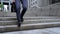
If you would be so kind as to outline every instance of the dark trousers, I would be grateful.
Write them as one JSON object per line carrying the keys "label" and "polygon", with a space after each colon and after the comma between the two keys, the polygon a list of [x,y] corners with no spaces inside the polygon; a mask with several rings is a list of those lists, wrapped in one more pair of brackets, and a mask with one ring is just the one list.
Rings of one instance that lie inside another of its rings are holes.
{"label": "dark trousers", "polygon": [[[18,22],[20,22],[20,21],[23,17],[28,7],[28,3],[27,0],[15,0],[16,9],[16,13]],[[23,8],[22,12],[20,13],[21,8],[21,4],[22,4],[22,8]]]}

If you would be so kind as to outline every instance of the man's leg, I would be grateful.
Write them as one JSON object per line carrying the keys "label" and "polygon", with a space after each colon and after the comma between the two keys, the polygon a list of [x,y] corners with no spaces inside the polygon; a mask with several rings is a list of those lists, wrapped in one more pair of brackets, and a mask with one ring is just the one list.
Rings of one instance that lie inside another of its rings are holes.
{"label": "man's leg", "polygon": [[23,17],[28,7],[28,1],[26,0],[21,0],[22,5],[23,9],[21,13],[21,20],[23,23]]}
{"label": "man's leg", "polygon": [[15,0],[16,9],[16,13],[18,22],[18,28],[21,24],[20,21],[21,20],[20,17],[20,8],[21,10],[20,5],[20,0]]}

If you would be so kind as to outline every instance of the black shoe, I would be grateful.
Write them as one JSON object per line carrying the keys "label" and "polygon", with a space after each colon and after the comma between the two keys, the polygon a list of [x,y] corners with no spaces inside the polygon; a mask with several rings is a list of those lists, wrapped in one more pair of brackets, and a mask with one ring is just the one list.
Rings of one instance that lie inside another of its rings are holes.
{"label": "black shoe", "polygon": [[22,26],[21,25],[20,21],[19,23],[18,21],[18,27]]}

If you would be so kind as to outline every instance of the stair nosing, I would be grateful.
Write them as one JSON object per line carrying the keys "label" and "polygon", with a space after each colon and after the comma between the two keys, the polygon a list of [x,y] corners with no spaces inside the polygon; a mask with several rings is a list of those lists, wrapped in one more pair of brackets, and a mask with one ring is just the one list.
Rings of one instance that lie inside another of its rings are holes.
{"label": "stair nosing", "polygon": [[[53,21],[51,20],[55,21],[53,20],[59,20],[60,22],[60,19],[34,19],[36,20],[33,19],[31,20],[23,20],[26,21]],[[1,20],[0,22],[7,22],[12,21],[13,22],[18,20]]]}

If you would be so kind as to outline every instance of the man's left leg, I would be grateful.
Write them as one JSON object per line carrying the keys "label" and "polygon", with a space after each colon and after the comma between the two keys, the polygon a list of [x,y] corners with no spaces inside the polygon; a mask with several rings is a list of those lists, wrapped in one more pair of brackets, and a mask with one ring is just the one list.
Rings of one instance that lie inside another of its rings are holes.
{"label": "man's left leg", "polygon": [[23,9],[21,13],[21,20],[23,23],[23,17],[28,7],[28,1],[26,0],[21,0],[22,5]]}

